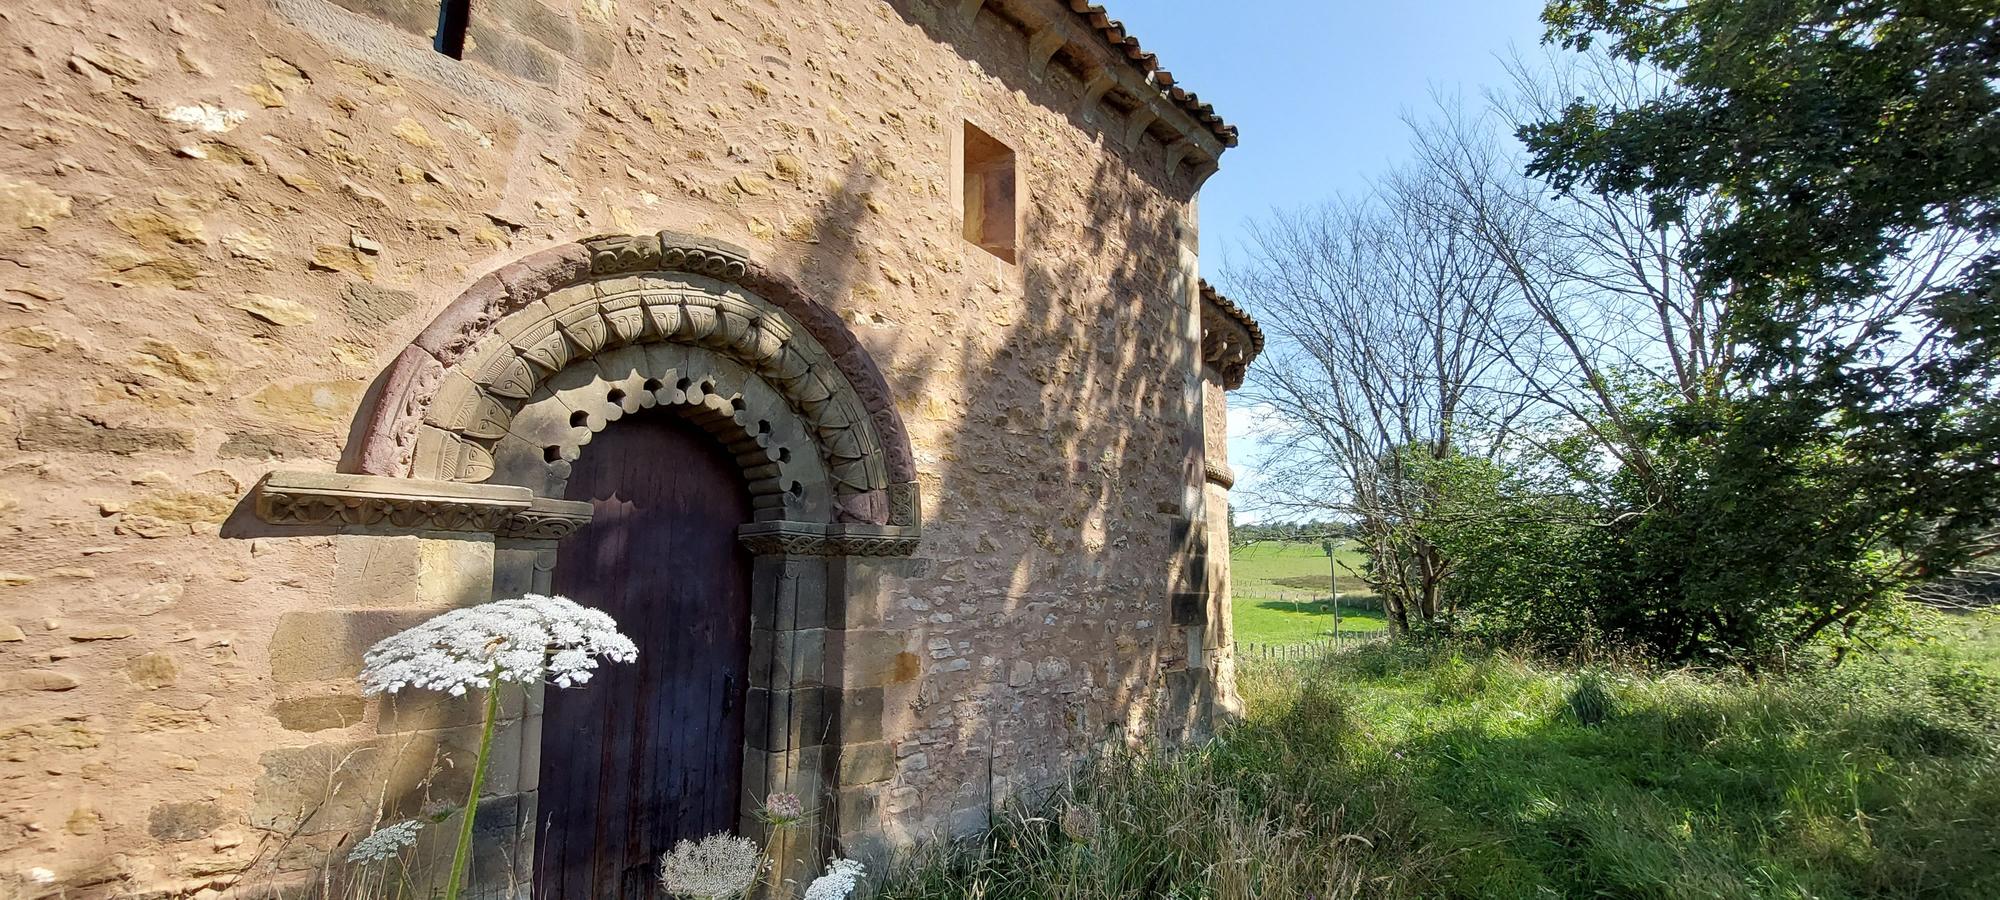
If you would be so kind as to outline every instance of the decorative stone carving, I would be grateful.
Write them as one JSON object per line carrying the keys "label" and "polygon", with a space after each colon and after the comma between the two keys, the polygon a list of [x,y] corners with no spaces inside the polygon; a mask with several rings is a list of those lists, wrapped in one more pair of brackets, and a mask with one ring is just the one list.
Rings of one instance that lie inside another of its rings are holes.
{"label": "decorative stone carving", "polygon": [[[393,365],[361,435],[358,463],[363,473],[475,481],[493,477],[495,435],[529,395],[560,368],[618,346],[656,342],[688,342],[740,359],[777,387],[814,426],[814,437],[836,480],[834,508],[843,519],[880,523],[891,519],[890,485],[915,483],[915,469],[906,434],[880,373],[835,313],[804,295],[790,280],[761,266],[738,248],[670,231],[653,235],[599,236],[539,253],[486,276],[444,310]],[[689,273],[716,280],[698,290],[650,290],[637,282],[659,282],[673,273]],[[506,352],[495,351],[494,337],[503,336]]]}
{"label": "decorative stone carving", "polygon": [[754,523],[738,528],[739,539],[754,553],[760,555],[831,556],[907,556],[914,552],[919,542],[919,529],[910,526],[856,525],[826,525],[804,522],[780,521]]}
{"label": "decorative stone carving", "polygon": [[[807,424],[766,381],[738,362],[701,347],[655,343],[612,350],[593,358],[588,365],[569,367],[536,389],[488,443],[494,449],[495,481],[526,486],[547,497],[563,494],[571,463],[585,454],[595,434],[630,414],[647,409],[668,409],[710,434],[737,463],[748,486],[756,519],[826,519],[833,506],[831,482]],[[453,392],[479,390],[468,382],[468,386],[453,385],[439,397],[445,402]],[[425,439],[441,442],[445,437],[432,434]]]}
{"label": "decorative stone carving", "polygon": [[1240,307],[1216,291],[1204,279],[1201,283],[1202,352],[1204,363],[1219,374],[1225,389],[1234,390],[1241,386],[1249,365],[1261,352],[1264,346],[1264,336],[1256,320]]}
{"label": "decorative stone carving", "polygon": [[1232,488],[1236,479],[1232,469],[1228,465],[1211,461],[1204,461],[1204,474],[1207,482],[1217,485],[1225,490]]}
{"label": "decorative stone carving", "polygon": [[590,504],[537,497],[527,488],[509,485],[485,485],[348,474],[280,471],[267,475],[255,488],[255,510],[260,519],[274,525],[393,527],[411,529],[494,533],[506,537],[558,539],[573,533],[591,518]]}
{"label": "decorative stone carving", "polygon": [[499,534],[504,537],[555,540],[570,536],[590,522],[591,512],[589,503],[535,497],[527,508],[513,513]]}
{"label": "decorative stone carving", "polygon": [[[831,480],[834,508],[841,521],[886,522],[888,474],[881,443],[868,412],[826,349],[777,308],[748,293],[701,276],[654,274],[600,278],[558,291],[511,317],[478,345],[434,394],[419,432],[413,474],[450,480],[485,480],[495,473],[495,449],[537,389],[590,360],[622,348],[665,344],[697,348],[737,362],[770,386],[805,425],[807,437],[795,451],[773,446],[769,434],[757,434],[759,411],[750,411],[742,397],[711,394],[697,372],[641,367],[645,384],[622,384],[568,404],[593,431],[628,407],[686,404],[699,424],[727,418],[733,427],[713,431],[737,454],[763,450],[779,465],[783,454],[816,450]],[[549,462],[575,458],[589,431],[573,441],[544,442]],[[791,488],[775,470],[753,483],[753,495],[770,495]],[[626,242],[604,251],[617,266],[650,252]],[[709,254],[707,268],[728,268]]]}
{"label": "decorative stone carving", "polygon": [[889,525],[917,527],[921,522],[920,488],[914,481],[890,485],[887,494],[889,506]]}

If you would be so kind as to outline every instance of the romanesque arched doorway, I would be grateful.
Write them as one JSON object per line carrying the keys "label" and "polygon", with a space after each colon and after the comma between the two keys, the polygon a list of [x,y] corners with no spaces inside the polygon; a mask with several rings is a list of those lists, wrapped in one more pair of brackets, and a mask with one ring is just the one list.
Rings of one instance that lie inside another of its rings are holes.
{"label": "romanesque arched doorway", "polygon": [[[880,628],[881,570],[869,557],[909,556],[918,545],[920,512],[912,451],[879,370],[837,315],[737,248],[663,231],[656,235],[591,238],[542,251],[480,279],[438,314],[385,373],[342,473],[273,472],[258,487],[257,514],[271,523],[406,532],[492,560],[489,572],[465,565],[424,566],[419,594],[459,606],[526,591],[595,590],[567,572],[598,552],[586,529],[603,511],[597,494],[619,498],[652,471],[632,461],[634,441],[681,441],[675,449],[641,448],[655,469],[714,450],[710,483],[732,481],[748,504],[705,522],[710,540],[735,521],[733,553],[748,554],[750,572],[740,736],[715,734],[704,741],[713,764],[741,763],[733,797],[703,793],[714,808],[669,827],[691,833],[733,821],[735,831],[764,841],[781,879],[809,877],[845,828],[866,829],[871,793],[846,794],[839,778],[850,744],[874,760],[882,757],[883,664],[851,670],[850,630]],[[503,701],[499,745],[518,747],[483,797],[475,856],[506,868],[477,877],[515,886],[569,876],[545,865],[535,845],[544,809],[565,810],[571,785],[542,782],[544,768],[545,734],[569,708],[538,685]],[[760,800],[779,792],[797,795],[807,808],[806,826],[773,834],[755,816]],[[700,675],[624,685],[617,702],[631,705],[724,671],[712,666]],[[713,545],[678,565],[724,568]],[[873,785],[886,778],[873,765],[855,767]],[[710,685],[718,705],[738,688]],[[628,868],[644,843],[616,858]],[[642,819],[620,812],[606,828]],[[651,425],[662,421],[678,435],[663,438]]]}
{"label": "romanesque arched doorway", "polygon": [[751,519],[750,496],[732,456],[705,431],[671,412],[651,412],[623,420],[597,437],[568,478],[567,499],[592,504],[591,522],[560,545],[553,580],[555,591],[610,613],[641,650],[635,664],[607,667],[580,689],[544,693],[534,897],[538,900],[644,900],[654,895],[658,858],[677,842],[737,829],[742,782],[749,654],[751,558],[736,532]]}

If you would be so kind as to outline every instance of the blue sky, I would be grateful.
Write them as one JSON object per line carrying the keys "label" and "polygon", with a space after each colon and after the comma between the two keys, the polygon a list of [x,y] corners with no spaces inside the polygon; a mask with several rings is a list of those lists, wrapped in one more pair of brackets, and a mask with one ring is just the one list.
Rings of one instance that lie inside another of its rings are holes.
{"label": "blue sky", "polygon": [[[1531,51],[1541,39],[1540,0],[1411,0],[1376,2],[1342,0],[1102,0],[1178,79],[1242,131],[1241,145],[1224,154],[1221,170],[1206,183],[1201,196],[1202,265],[1205,272],[1217,272],[1248,238],[1247,221],[1268,216],[1273,209],[1315,204],[1341,193],[1360,193],[1369,179],[1399,163],[1408,146],[1404,114],[1426,115],[1438,91],[1477,99],[1483,89],[1506,82],[1501,59],[1514,49]],[[1231,410],[1230,457],[1239,475],[1238,500],[1255,501],[1257,411],[1237,402]],[[1254,503],[1240,503],[1239,521],[1255,521]]]}
{"label": "blue sky", "polygon": [[1190,88],[1242,130],[1242,144],[1224,154],[1221,171],[1207,182],[1201,197],[1203,267],[1213,269],[1245,235],[1244,220],[1267,215],[1272,208],[1316,203],[1342,191],[1356,192],[1370,176],[1396,164],[1408,145],[1402,114],[1427,111],[1434,89],[1477,97],[1482,88],[1506,80],[1499,61],[1513,46],[1529,51],[1541,40],[1540,0],[1410,0],[1379,2],[1339,0],[1101,0],[1186,88]]}

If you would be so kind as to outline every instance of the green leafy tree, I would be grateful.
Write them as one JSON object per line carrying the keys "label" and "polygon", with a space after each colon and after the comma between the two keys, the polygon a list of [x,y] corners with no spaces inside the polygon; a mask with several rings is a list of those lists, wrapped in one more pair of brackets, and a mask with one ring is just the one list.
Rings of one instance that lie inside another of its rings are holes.
{"label": "green leafy tree", "polygon": [[1738,391],[1728,399],[1666,404],[1649,412],[1646,436],[1675,475],[1662,479],[1627,533],[1632,565],[1622,589],[1656,596],[1633,607],[1679,610],[1680,656],[1701,645],[1765,654],[1862,624],[1905,588],[2000,550],[1994,536],[2000,482],[2000,9],[1994,0],[1681,0],[1555,0],[1544,9],[1551,39],[1580,50],[1595,47],[1670,75],[1677,89],[1639,104],[1575,103],[1519,132],[1533,157],[1528,171],[1565,191],[1640,198],[1657,225],[1688,228],[1695,236],[1690,261],[1701,290],[1725,297]]}

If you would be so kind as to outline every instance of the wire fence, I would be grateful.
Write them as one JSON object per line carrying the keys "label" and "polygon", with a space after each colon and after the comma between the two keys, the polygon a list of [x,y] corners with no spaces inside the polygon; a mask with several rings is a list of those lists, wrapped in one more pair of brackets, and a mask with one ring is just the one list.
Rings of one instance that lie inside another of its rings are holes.
{"label": "wire fence", "polygon": [[1386,630],[1364,632],[1354,631],[1342,631],[1323,639],[1299,643],[1274,643],[1246,642],[1238,643],[1238,659],[1293,660],[1313,659],[1363,645],[1384,642],[1389,635]]}
{"label": "wire fence", "polygon": [[[1266,606],[1277,604],[1274,608],[1283,608],[1302,612],[1315,610],[1320,607],[1330,608],[1331,598],[1324,594],[1307,592],[1295,593],[1280,591],[1273,593],[1247,593],[1239,591],[1233,593],[1237,599],[1257,602]],[[1343,591],[1338,594],[1338,604],[1343,611],[1366,614],[1381,613],[1383,609],[1381,598],[1371,593]]]}

